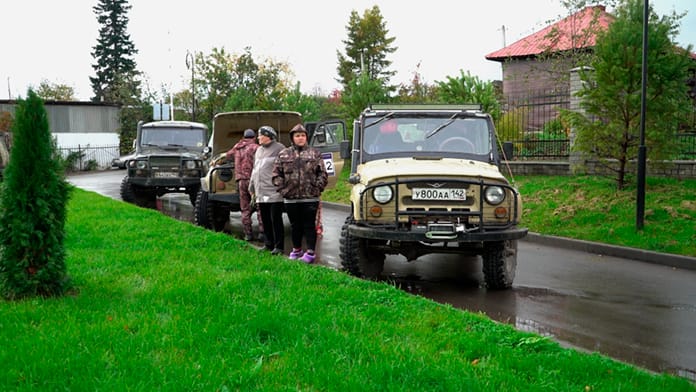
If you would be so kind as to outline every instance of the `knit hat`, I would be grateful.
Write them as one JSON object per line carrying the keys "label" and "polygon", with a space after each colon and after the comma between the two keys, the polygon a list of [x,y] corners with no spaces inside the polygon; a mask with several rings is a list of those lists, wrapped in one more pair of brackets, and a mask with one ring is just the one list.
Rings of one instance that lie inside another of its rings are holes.
{"label": "knit hat", "polygon": [[243,137],[246,138],[255,138],[255,132],[251,129],[246,129],[244,132]]}
{"label": "knit hat", "polygon": [[270,126],[265,125],[260,127],[258,131],[259,135],[263,135],[268,137],[274,140],[277,139],[277,134],[275,130]]}

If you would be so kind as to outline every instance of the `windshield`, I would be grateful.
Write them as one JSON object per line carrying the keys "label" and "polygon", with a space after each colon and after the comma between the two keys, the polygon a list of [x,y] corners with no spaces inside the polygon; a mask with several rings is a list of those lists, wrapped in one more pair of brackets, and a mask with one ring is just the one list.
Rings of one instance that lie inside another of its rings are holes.
{"label": "windshield", "polygon": [[142,146],[152,146],[163,147],[174,146],[179,147],[202,148],[205,144],[205,130],[201,129],[193,129],[171,128],[158,127],[156,128],[143,128],[140,142]]}
{"label": "windshield", "polygon": [[428,117],[396,117],[370,126],[380,119],[366,119],[364,130],[363,145],[363,151],[370,155],[375,155],[387,153],[406,156],[427,155],[444,155],[463,154],[488,155],[491,150],[491,138],[489,130],[489,123],[486,118],[470,117],[459,118],[441,117],[436,118]]}

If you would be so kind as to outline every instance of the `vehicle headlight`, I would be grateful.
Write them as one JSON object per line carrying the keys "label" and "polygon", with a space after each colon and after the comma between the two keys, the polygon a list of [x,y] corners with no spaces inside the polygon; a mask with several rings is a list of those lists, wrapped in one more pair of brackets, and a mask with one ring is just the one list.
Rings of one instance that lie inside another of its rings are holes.
{"label": "vehicle headlight", "polygon": [[138,169],[146,169],[148,165],[146,160],[139,160],[135,162],[137,170]]}
{"label": "vehicle headlight", "polygon": [[489,186],[484,190],[484,195],[486,202],[492,205],[497,205],[501,203],[505,200],[505,192],[503,188],[499,186]]}
{"label": "vehicle headlight", "polygon": [[233,172],[231,170],[227,169],[220,169],[218,173],[219,179],[224,182],[228,182],[232,180],[233,176]]}
{"label": "vehicle headlight", "polygon": [[184,164],[186,169],[195,169],[198,165],[197,166],[197,161],[191,160],[187,161],[186,160]]}
{"label": "vehicle headlight", "polygon": [[393,192],[391,187],[386,185],[382,185],[384,186],[379,186],[373,189],[373,197],[378,203],[383,204],[387,203],[391,200],[393,196]]}

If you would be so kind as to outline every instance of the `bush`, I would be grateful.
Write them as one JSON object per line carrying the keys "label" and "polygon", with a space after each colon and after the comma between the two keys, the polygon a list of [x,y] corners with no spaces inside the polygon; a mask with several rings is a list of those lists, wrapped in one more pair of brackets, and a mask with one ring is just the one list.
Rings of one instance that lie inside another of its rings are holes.
{"label": "bush", "polygon": [[550,140],[567,139],[570,131],[562,119],[559,117],[545,123],[542,129],[542,133],[536,137],[540,140]]}
{"label": "bush", "polygon": [[498,139],[502,142],[507,141],[518,141],[523,139],[524,131],[524,127],[527,123],[528,117],[528,110],[524,108],[518,108],[505,112],[495,124]]}
{"label": "bush", "polygon": [[63,243],[67,204],[69,196],[69,186],[64,176],[49,130],[47,115],[42,100],[30,89],[27,99],[18,101],[13,129],[13,145],[9,162],[5,170],[0,199],[0,289],[4,297],[12,299],[33,296],[51,296],[63,294],[68,285],[65,262],[65,252]]}

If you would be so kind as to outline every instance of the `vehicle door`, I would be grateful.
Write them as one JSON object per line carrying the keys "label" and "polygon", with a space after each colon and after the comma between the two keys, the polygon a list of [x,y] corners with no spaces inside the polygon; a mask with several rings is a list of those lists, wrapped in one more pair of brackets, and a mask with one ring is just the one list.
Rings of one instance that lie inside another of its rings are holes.
{"label": "vehicle door", "polygon": [[306,123],[304,127],[308,130],[311,146],[318,149],[322,154],[326,169],[329,176],[327,188],[334,187],[344,165],[345,157],[341,156],[341,142],[347,139],[346,126],[344,121],[336,119],[319,122]]}

